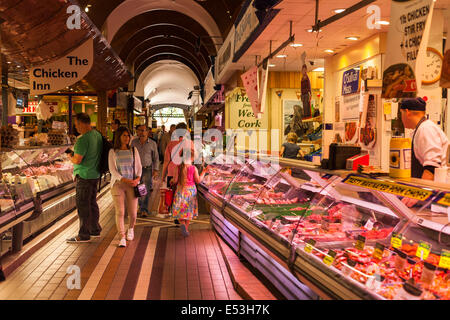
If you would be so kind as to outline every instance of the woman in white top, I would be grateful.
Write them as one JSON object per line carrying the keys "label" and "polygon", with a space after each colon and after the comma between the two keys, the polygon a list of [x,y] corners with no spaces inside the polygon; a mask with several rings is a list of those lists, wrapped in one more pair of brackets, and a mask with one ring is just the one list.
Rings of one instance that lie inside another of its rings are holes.
{"label": "woman in white top", "polygon": [[[109,153],[109,169],[112,176],[111,181],[111,193],[114,203],[116,215],[116,224],[120,237],[119,247],[126,247],[126,240],[130,241],[134,239],[134,228],[137,216],[138,199],[134,193],[134,187],[139,184],[142,172],[142,167],[139,153],[136,148],[130,149],[131,134],[128,128],[124,127],[120,127],[117,131],[113,148]],[[124,220],[125,212],[125,207],[129,217],[129,229],[125,238],[125,224]]]}

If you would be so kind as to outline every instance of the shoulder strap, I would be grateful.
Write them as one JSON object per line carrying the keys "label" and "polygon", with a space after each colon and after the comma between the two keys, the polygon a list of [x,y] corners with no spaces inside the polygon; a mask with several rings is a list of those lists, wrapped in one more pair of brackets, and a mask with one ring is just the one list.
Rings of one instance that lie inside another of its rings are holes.
{"label": "shoulder strap", "polygon": [[135,151],[134,147],[132,147],[133,159],[133,180],[135,177]]}

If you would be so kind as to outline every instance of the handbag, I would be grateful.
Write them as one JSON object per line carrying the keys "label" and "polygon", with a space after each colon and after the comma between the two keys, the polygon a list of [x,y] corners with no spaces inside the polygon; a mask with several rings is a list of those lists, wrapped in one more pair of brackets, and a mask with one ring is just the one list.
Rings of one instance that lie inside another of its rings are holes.
{"label": "handbag", "polygon": [[173,189],[169,188],[171,189],[166,190],[165,195],[165,200],[164,198],[165,202],[164,200],[166,206],[169,207],[172,205],[173,201],[173,197],[174,193]]}
{"label": "handbag", "polygon": [[[142,182],[135,187],[134,188],[134,193],[136,198],[145,197],[148,193],[147,186]],[[135,150],[133,146],[133,179],[135,176]]]}

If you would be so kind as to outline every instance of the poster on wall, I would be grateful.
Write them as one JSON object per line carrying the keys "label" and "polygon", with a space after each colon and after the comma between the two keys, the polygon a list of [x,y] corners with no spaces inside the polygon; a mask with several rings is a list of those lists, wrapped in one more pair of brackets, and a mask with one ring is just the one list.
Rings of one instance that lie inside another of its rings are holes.
{"label": "poster on wall", "polygon": [[340,122],[340,102],[341,98],[339,97],[335,97],[335,122]]}
{"label": "poster on wall", "polygon": [[358,129],[358,122],[354,121],[350,122],[346,122],[345,125],[345,138],[344,142],[348,144],[356,144],[358,141],[359,134]]}
{"label": "poster on wall", "polygon": [[376,96],[373,94],[367,94],[367,102],[364,107],[364,110],[361,125],[359,139],[360,145],[363,150],[370,150],[374,148],[376,144],[376,134],[377,132],[376,125],[377,105]]}
{"label": "poster on wall", "polygon": [[360,94],[356,93],[358,94],[354,94],[343,96],[342,97],[340,102],[341,108],[340,107],[342,121],[359,120],[360,108],[360,102],[361,98]]}
{"label": "poster on wall", "polygon": [[307,132],[308,128],[307,124],[302,121],[302,105],[300,101],[294,100],[283,100],[283,135],[285,140],[287,135],[291,132],[296,133],[299,138],[303,137]]}
{"label": "poster on wall", "polygon": [[[428,35],[425,31],[429,15],[431,18],[434,5],[433,0],[393,0],[391,4],[390,21],[390,25],[387,38],[387,48],[385,64],[388,67],[383,71],[382,97],[387,99],[400,98],[415,97],[417,94],[420,72],[417,67],[421,60],[420,56],[424,54]],[[423,41],[424,45],[420,46]]]}

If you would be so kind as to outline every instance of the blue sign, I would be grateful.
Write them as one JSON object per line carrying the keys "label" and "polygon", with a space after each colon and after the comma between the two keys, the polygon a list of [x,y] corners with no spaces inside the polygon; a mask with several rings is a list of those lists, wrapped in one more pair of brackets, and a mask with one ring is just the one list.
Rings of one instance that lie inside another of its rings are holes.
{"label": "blue sign", "polygon": [[357,69],[352,69],[348,70],[343,73],[342,94],[343,95],[347,95],[351,94],[358,93],[360,88],[360,70],[359,68]]}

